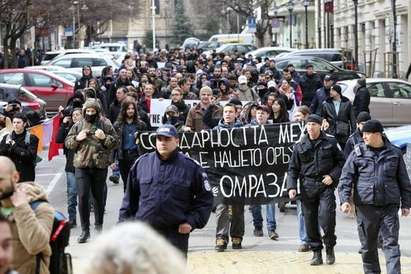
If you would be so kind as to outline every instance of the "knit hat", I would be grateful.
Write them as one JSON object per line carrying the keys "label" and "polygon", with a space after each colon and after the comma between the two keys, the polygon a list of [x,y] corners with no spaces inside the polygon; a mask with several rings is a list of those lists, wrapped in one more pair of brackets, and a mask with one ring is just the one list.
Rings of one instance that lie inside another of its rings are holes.
{"label": "knit hat", "polygon": [[384,130],[382,125],[380,121],[376,120],[369,120],[363,125],[362,132],[376,133],[377,132],[382,133]]}
{"label": "knit hat", "polygon": [[356,122],[356,123],[360,124],[359,123],[365,122],[372,119],[371,118],[371,117],[369,113],[365,111],[361,112],[360,112],[357,117]]}
{"label": "knit hat", "polygon": [[341,96],[342,94],[341,86],[337,85],[334,85],[330,88],[333,89],[335,91]]}

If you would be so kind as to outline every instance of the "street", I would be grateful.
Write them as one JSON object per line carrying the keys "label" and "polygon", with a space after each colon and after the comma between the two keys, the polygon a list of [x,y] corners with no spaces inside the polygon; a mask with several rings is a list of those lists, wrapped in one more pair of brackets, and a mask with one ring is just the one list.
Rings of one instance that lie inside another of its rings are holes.
{"label": "street", "polygon": [[[251,214],[247,208],[245,211],[246,229],[242,251],[233,251],[230,244],[226,252],[218,253],[214,251],[215,233],[215,215],[212,214],[208,224],[204,229],[191,233],[188,260],[189,269],[191,273],[208,274],[237,273],[252,274],[263,273],[348,273],[353,274],[362,273],[361,257],[358,253],[359,245],[355,219],[345,216],[338,210],[336,230],[337,239],[336,254],[336,264],[331,266],[324,265],[317,267],[308,266],[312,255],[311,252],[301,254],[296,251],[299,244],[298,239],[297,221],[295,209],[290,208],[284,213],[280,213],[277,209],[277,231],[280,237],[278,241],[268,239],[266,230],[263,238],[257,238],[252,235],[253,228]],[[44,187],[49,194],[50,203],[56,208],[66,214],[66,182],[64,170],[65,156],[58,156],[48,163],[45,150],[41,156],[44,160],[36,166],[36,181]],[[81,231],[79,225],[72,232],[70,244],[67,251],[72,254],[75,274],[82,274],[89,257],[89,247],[96,235],[92,229],[91,234],[91,239],[88,243],[79,245],[76,240]],[[118,211],[122,198],[123,190],[122,184],[114,185],[109,181],[108,186],[108,197],[105,217],[104,230],[111,228],[117,223]],[[401,218],[400,241],[402,260],[402,273],[411,273],[411,217]],[[382,267],[382,273],[386,273],[384,263],[383,254],[380,250],[380,263]],[[79,224],[79,215],[76,220]]]}

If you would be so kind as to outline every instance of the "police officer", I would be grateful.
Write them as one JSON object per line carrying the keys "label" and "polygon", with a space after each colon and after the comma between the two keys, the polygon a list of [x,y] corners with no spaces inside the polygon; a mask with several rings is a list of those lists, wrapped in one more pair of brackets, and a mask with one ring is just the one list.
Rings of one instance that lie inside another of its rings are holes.
{"label": "police officer", "polygon": [[354,188],[354,203],[356,208],[358,229],[360,241],[364,273],[381,273],[378,257],[377,240],[379,232],[383,240],[382,246],[386,261],[387,274],[401,273],[400,260],[400,250],[398,242],[399,230],[399,221],[398,212],[400,205],[403,217],[409,215],[411,204],[411,185],[404,161],[400,150],[394,147],[383,134],[383,126],[378,120],[368,120],[362,128],[364,143],[357,144],[344,165],[338,188],[342,211],[346,213],[350,211],[350,206],[349,202],[352,191]]}
{"label": "police officer", "polygon": [[145,154],[138,158],[131,169],[128,178],[127,187],[120,211],[119,218],[120,222],[128,220],[139,219],[149,224],[185,254],[187,254],[189,234],[193,229],[202,228],[206,225],[212,209],[213,197],[206,173],[196,162],[178,151],[179,138],[175,127],[171,125],[163,125],[158,128],[156,136],[156,151]]}
{"label": "police officer", "polygon": [[357,128],[355,132],[350,135],[345,145],[344,150],[344,155],[346,159],[347,159],[349,155],[353,150],[356,144],[363,143],[362,132],[362,128],[366,121],[370,120],[371,118],[370,114],[364,111],[359,113],[356,119],[356,126]]}
{"label": "police officer", "polygon": [[[307,117],[307,133],[294,146],[291,160],[289,164],[287,186],[290,199],[295,199],[297,192],[297,181],[299,178],[301,185],[301,194],[302,206],[308,239],[308,243],[314,254],[310,265],[318,265],[323,264],[322,255],[321,251],[324,243],[326,250],[326,263],[331,264],[335,263],[334,246],[336,245],[335,226],[336,219],[335,211],[336,205],[334,191],[341,173],[341,170],[344,163],[344,158],[340,148],[335,138],[321,131],[322,118],[314,113]],[[324,232],[323,242],[319,231],[319,224]]]}

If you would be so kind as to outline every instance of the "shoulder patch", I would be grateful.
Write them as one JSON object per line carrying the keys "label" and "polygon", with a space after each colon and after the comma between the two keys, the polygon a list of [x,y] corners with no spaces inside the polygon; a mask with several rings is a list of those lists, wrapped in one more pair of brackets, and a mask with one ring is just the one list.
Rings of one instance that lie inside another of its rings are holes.
{"label": "shoulder patch", "polygon": [[211,192],[211,186],[209,182],[208,177],[206,172],[203,172],[202,174],[204,189],[209,192],[210,190]]}
{"label": "shoulder patch", "polygon": [[358,144],[354,146],[354,150],[356,155],[359,156],[363,155],[362,154],[362,152],[359,144]]}

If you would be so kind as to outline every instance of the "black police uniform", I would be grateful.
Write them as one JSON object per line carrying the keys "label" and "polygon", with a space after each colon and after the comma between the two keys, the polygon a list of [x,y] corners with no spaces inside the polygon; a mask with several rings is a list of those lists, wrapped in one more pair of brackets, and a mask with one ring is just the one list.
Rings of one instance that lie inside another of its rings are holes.
{"label": "black police uniform", "polygon": [[355,145],[359,144],[364,142],[362,136],[362,134],[358,128],[357,128],[355,132],[349,136],[349,137],[344,147],[344,157],[347,159],[350,154],[354,149]]}
{"label": "black police uniform", "polygon": [[387,273],[391,274],[396,273],[401,273],[400,260],[400,251],[398,243],[399,229],[399,220],[398,213],[399,207],[406,208],[411,208],[411,186],[404,161],[400,150],[391,145],[388,140],[384,137],[384,146],[379,149],[374,149],[367,146],[363,143],[356,145],[353,151],[348,158],[343,168],[338,188],[339,195],[341,203],[349,202],[352,190],[354,188],[354,203],[356,207],[358,231],[361,244],[361,250],[364,272],[367,273],[381,273],[378,259],[377,242],[379,232],[383,240],[382,246],[386,260]]}
{"label": "black police uniform", "polygon": [[[334,191],[341,173],[341,169],[344,163],[344,158],[336,139],[332,136],[321,132],[320,137],[316,140],[310,140],[308,134],[304,135],[300,141],[294,146],[291,160],[289,164],[287,184],[287,189],[297,189],[297,180],[300,179],[301,185],[301,195],[302,205],[307,234],[309,241],[308,243],[313,251],[320,251],[323,247],[320,233],[318,227],[319,223],[324,232],[323,242],[326,248],[333,248],[336,244],[335,228],[336,206]],[[322,183],[323,176],[330,175],[334,183],[329,186]]]}
{"label": "black police uniform", "polygon": [[207,175],[199,164],[183,154],[175,150],[170,158],[166,160],[162,160],[157,152],[152,152],[144,155],[137,159],[130,171],[127,183],[127,187],[120,211],[119,222],[136,219],[146,222],[178,248],[185,254],[187,254],[189,234],[182,234],[178,233],[179,224],[189,223],[193,229],[204,227],[208,221],[212,208],[213,198],[210,185],[208,181]]}

